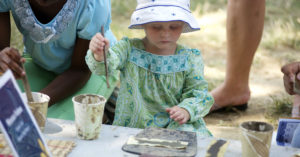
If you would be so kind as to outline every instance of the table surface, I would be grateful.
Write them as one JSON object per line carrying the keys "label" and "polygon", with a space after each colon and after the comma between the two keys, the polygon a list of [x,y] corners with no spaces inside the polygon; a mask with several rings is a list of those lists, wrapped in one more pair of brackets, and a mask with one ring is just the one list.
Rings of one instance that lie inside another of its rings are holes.
{"label": "table surface", "polygon": [[[86,156],[86,157],[98,155],[104,156],[121,157],[132,157],[137,155],[125,152],[122,149],[123,144],[125,144],[129,136],[135,135],[143,130],[140,129],[124,127],[108,125],[102,125],[100,133],[99,138],[95,140],[81,140],[76,137],[76,131],[75,126],[73,121],[62,120],[49,118],[47,121],[44,133],[45,139],[71,140],[76,142],[76,146],[69,155],[69,157],[82,156]],[[275,141],[276,133],[273,134],[272,145],[270,151],[270,157],[291,157],[296,154],[300,154],[300,149],[295,148],[278,146]],[[230,142],[224,156],[227,157],[235,157],[233,156],[241,157],[241,145],[240,141],[236,140],[226,140]],[[197,157],[201,157],[206,155],[207,148],[212,140],[217,138],[203,138],[197,137],[197,144],[198,142],[197,151]]]}

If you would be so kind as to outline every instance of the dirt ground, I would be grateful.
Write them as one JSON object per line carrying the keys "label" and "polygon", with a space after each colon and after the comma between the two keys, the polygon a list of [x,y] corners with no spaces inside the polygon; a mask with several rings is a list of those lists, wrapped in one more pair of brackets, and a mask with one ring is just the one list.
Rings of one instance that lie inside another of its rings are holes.
{"label": "dirt ground", "polygon": [[[272,52],[263,52],[266,50],[259,49],[256,54],[251,69],[250,80],[251,98],[248,102],[248,109],[244,111],[233,110],[220,113],[213,113],[208,115],[205,119],[207,126],[216,138],[217,137],[229,139],[236,139],[240,138],[237,136],[239,131],[238,127],[241,122],[246,121],[263,121],[272,123],[276,127],[278,119],[274,118],[268,118],[267,114],[273,106],[275,102],[273,97],[284,97],[290,99],[292,98],[285,93],[282,78],[283,74],[281,73],[280,69],[284,61],[280,61],[276,55],[278,53],[274,51],[282,51],[286,55],[295,55],[296,53],[290,50],[283,49],[281,50],[274,50],[273,55]],[[213,51],[206,49],[203,53],[204,61],[208,63],[208,66],[206,66],[205,73],[207,80],[211,79],[218,78],[220,83],[221,83],[224,78],[225,74],[225,64],[226,63],[222,64],[224,67],[216,66],[209,63],[212,62],[225,62],[226,51]]]}
{"label": "dirt ground", "polygon": [[[268,47],[272,33],[270,33],[271,27],[270,23],[265,22],[263,35],[259,46],[256,52],[251,68],[249,83],[251,92],[251,98],[248,102],[248,109],[245,111],[232,111],[220,113],[212,113],[205,117],[206,124],[215,137],[231,139],[238,139],[239,124],[245,121],[263,121],[272,123],[276,130],[279,117],[285,117],[290,116],[290,109],[285,108],[291,107],[292,97],[286,94],[282,79],[283,75],[280,70],[282,66],[288,63],[299,60],[300,54],[297,50],[289,48],[289,47],[283,44],[273,44]],[[192,47],[197,48],[202,51],[205,68],[205,77],[209,84],[209,90],[213,89],[223,82],[225,77],[226,59],[226,10],[218,10],[216,12],[197,17],[201,28],[201,30],[191,34],[182,36],[181,43],[186,44]],[[275,104],[281,104],[284,103],[285,113],[281,115],[281,109],[275,107],[276,115],[268,116],[273,112]],[[275,34],[284,35],[283,29],[279,29]],[[298,31],[290,33],[293,34],[297,34]],[[283,40],[283,36],[278,38]],[[278,42],[275,39],[273,43]]]}

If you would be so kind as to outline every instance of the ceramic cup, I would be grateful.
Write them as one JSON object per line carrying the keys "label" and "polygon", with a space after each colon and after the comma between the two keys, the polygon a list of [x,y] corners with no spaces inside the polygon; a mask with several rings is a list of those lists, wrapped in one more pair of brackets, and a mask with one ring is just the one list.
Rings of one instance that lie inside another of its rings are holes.
{"label": "ceramic cup", "polygon": [[106,100],[103,96],[92,94],[81,94],[83,95],[78,95],[72,98],[73,103],[74,107],[75,117],[75,121],[77,136],[79,139],[90,140],[97,139],[102,125],[102,121],[104,109],[105,104]]}
{"label": "ceramic cup", "polygon": [[[48,105],[50,100],[50,97],[47,95],[42,93],[36,92],[32,92],[32,94],[34,102],[28,102],[28,104],[33,114],[38,125],[42,132],[44,131],[44,129],[46,121]],[[23,93],[23,97],[25,97],[27,102],[26,94],[24,93]]]}
{"label": "ceramic cup", "polygon": [[242,146],[242,156],[245,157],[260,157],[258,156],[264,157],[268,157],[269,155],[269,151],[271,144],[272,137],[273,131],[273,127],[271,124],[264,122],[251,121],[247,121],[240,124],[241,134],[240,138]]}

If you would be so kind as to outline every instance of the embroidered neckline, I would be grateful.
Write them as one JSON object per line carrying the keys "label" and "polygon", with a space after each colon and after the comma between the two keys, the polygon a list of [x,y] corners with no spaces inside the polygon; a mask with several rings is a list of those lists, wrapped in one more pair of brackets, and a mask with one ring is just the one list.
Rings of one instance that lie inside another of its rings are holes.
{"label": "embroidered neckline", "polygon": [[21,27],[28,32],[29,35],[32,40],[38,43],[46,43],[53,40],[58,39],[61,34],[69,25],[74,17],[74,11],[78,5],[78,1],[76,0],[67,0],[63,7],[57,14],[49,23],[45,24],[40,23],[37,18],[36,18],[30,5],[28,1],[26,0],[13,0],[13,7],[15,8],[15,12],[18,17],[19,18]]}
{"label": "embroidered neckline", "polygon": [[[129,61],[137,65],[154,73],[165,74],[177,72],[185,71],[189,68],[188,61],[188,54],[182,54],[178,53],[174,55],[168,55],[166,56],[153,54],[143,50],[133,47],[129,56]],[[181,53],[182,50],[177,51]]]}
{"label": "embroidered neckline", "polygon": [[[145,46],[144,45],[143,40],[138,38],[134,38],[130,40],[134,41],[132,46],[134,50],[135,49],[136,49],[143,52],[143,53],[147,53],[148,55],[148,53],[152,55],[161,56],[172,56],[180,54],[183,51],[187,49],[183,46],[179,44],[176,45],[175,53],[172,55],[163,55],[153,54],[147,51],[146,50]],[[124,37],[128,39],[130,38],[126,37]]]}

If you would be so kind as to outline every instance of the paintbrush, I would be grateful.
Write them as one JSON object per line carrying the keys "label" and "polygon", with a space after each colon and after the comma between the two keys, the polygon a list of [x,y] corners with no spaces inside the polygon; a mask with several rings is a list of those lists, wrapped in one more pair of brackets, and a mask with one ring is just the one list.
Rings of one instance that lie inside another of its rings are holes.
{"label": "paintbrush", "polygon": [[[21,78],[23,79],[22,80],[25,91],[27,97],[27,101],[30,102],[34,102],[32,94],[29,83],[28,84],[28,80],[27,77],[26,72],[25,72],[25,76]],[[22,63],[22,67],[24,71],[25,71],[25,69],[23,64]]]}
{"label": "paintbrush", "polygon": [[[109,84],[108,75],[108,70],[106,56],[106,49],[104,45],[104,54],[103,52],[104,60],[105,70],[106,80],[107,88],[110,88]],[[101,29],[101,33],[103,37],[105,37],[104,34],[104,28],[102,25]]]}

